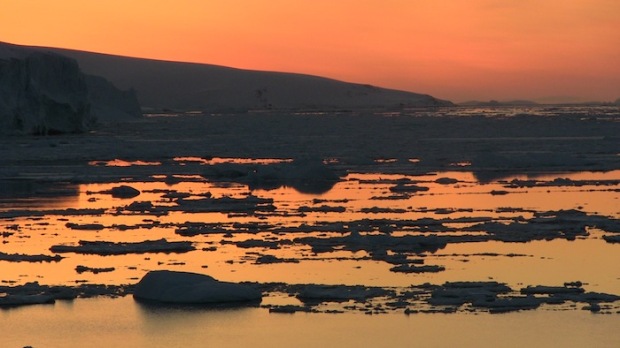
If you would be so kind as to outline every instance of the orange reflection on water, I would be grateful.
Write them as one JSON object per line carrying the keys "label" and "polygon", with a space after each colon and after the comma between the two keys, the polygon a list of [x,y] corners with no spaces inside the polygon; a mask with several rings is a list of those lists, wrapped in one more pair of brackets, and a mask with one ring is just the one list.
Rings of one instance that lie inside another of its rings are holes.
{"label": "orange reflection on water", "polygon": [[122,167],[141,166],[157,166],[163,164],[160,162],[150,162],[137,160],[135,161],[128,161],[120,159],[113,159],[115,160],[103,161],[92,161],[87,164],[94,166]]}
{"label": "orange reflection on water", "polygon": [[[191,241],[196,250],[177,254],[152,253],[106,256],[66,253],[60,262],[34,263],[1,261],[4,281],[26,282],[35,280],[49,284],[75,284],[80,282],[118,284],[134,283],[149,270],[168,269],[206,273],[222,280],[301,283],[354,284],[393,286],[461,280],[484,280],[489,278],[515,286],[534,284],[560,285],[564,282],[579,280],[600,291],[620,293],[619,278],[609,267],[620,262],[614,246],[600,239],[600,232],[595,231],[594,236],[570,242],[561,240],[524,243],[487,242],[451,244],[435,253],[424,253],[425,264],[445,266],[446,270],[438,273],[407,274],[390,272],[390,264],[369,259],[367,252],[339,251],[315,254],[310,246],[292,242],[295,238],[308,237],[332,238],[348,234],[347,224],[364,219],[395,221],[431,218],[439,220],[462,217],[481,217],[513,219],[518,216],[529,218],[536,212],[565,209],[573,209],[619,218],[618,199],[614,186],[558,186],[519,188],[506,188],[509,179],[482,184],[470,172],[443,172],[417,176],[352,173],[324,194],[306,194],[289,187],[267,190],[250,190],[247,185],[235,183],[215,183],[197,179],[170,184],[163,181],[92,184],[80,185],[78,196],[59,197],[53,209],[103,209],[102,213],[77,214],[71,211],[4,219],[0,219],[0,230],[9,230],[12,225],[17,227],[14,233],[3,238],[2,253],[51,254],[49,247],[58,244],[74,244],[81,240],[123,242],[141,242],[146,240]],[[208,205],[204,211],[190,212],[179,208],[175,198],[165,198],[169,194],[187,199],[217,198],[227,196],[242,199],[251,195],[273,199],[274,211],[208,212]],[[177,234],[175,230],[188,224],[219,223],[225,231],[188,237]],[[131,186],[141,191],[140,195],[129,199],[115,198],[105,191],[122,184]],[[344,229],[324,232],[295,230],[298,226],[325,223],[341,223]],[[138,212],[125,210],[131,203],[145,201],[161,208],[161,213]],[[244,248],[235,244],[247,240],[270,241],[290,241],[272,248],[267,245]],[[428,188],[428,192],[395,192],[392,188],[402,182]],[[114,272],[77,274],[77,265],[100,268],[115,267]],[[297,261],[255,264],[261,254]],[[47,200],[35,200],[30,208],[33,212],[52,209]],[[67,223],[103,225],[97,230],[71,229]],[[572,175],[571,180],[592,180],[598,173]],[[452,224],[447,220],[443,223],[456,228],[457,232],[433,232],[459,235],[458,229],[468,224]],[[394,230],[393,235],[424,234],[429,232]],[[602,175],[596,179],[617,180],[617,173]],[[334,210],[322,211],[322,207],[344,207],[344,213]],[[256,226],[255,231],[248,230],[243,224]],[[278,228],[291,229],[296,232],[279,232]],[[503,194],[492,194],[493,191],[507,191]],[[554,176],[539,180],[554,180]]]}
{"label": "orange reflection on water", "polygon": [[201,164],[206,165],[212,165],[229,163],[230,164],[248,164],[265,165],[272,164],[285,163],[292,162],[292,159],[285,159],[263,158],[240,158],[218,157],[210,157],[206,158],[198,157],[176,157],[172,160],[182,163],[187,162],[192,162]]}

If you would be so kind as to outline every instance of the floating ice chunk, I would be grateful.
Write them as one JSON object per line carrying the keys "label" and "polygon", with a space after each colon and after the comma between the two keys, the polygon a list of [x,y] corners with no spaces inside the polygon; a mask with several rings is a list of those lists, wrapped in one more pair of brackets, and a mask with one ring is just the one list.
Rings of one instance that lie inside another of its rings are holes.
{"label": "floating ice chunk", "polygon": [[114,271],[116,269],[113,267],[97,268],[87,267],[89,266],[77,265],[75,269],[77,273],[81,274],[82,273],[87,272],[91,272],[95,274]]}
{"label": "floating ice chunk", "polygon": [[413,184],[409,184],[401,182],[389,188],[390,192],[405,193],[409,193],[424,192],[429,190],[429,188],[424,186],[420,186]]}
{"label": "floating ice chunk", "polygon": [[227,212],[250,213],[258,211],[268,212],[276,209],[273,204],[273,199],[256,197],[258,196],[249,195],[242,198],[235,198],[226,196],[219,198],[210,198],[210,197],[199,199],[180,199],[175,202],[179,205],[178,209],[181,209],[186,212]]}
{"label": "floating ice chunk", "polygon": [[195,250],[191,242],[182,241],[178,242],[169,242],[163,238],[159,240],[149,240],[141,242],[123,242],[117,243],[105,241],[78,241],[79,245],[55,245],[50,248],[51,252],[64,253],[71,253],[69,252],[84,254],[111,255],[116,255],[136,253],[155,253],[159,252],[172,253],[181,253]]}
{"label": "floating ice chunk", "polygon": [[110,190],[109,189],[109,194],[116,198],[132,198],[137,196],[140,195],[140,191],[130,186],[124,185],[120,185],[122,186],[115,187]]}
{"label": "floating ice chunk", "polygon": [[433,290],[431,294],[431,298],[428,300],[429,304],[436,306],[439,305],[454,305],[459,306],[469,302],[475,305],[482,303],[486,303],[497,300],[497,295],[503,293],[507,293],[512,290],[505,284],[494,282],[447,282],[444,285]]}
{"label": "floating ice chunk", "polygon": [[582,308],[584,310],[588,310],[594,313],[600,312],[601,311],[601,307],[600,305],[596,303],[592,303],[592,304],[587,305]]}
{"label": "floating ice chunk", "polygon": [[587,302],[611,302],[620,301],[620,296],[612,294],[593,292],[586,292],[584,293],[579,295],[579,300]]}
{"label": "floating ice chunk", "polygon": [[219,223],[193,223],[187,222],[175,230],[175,233],[184,236],[195,236],[200,234],[221,233],[226,233],[230,232]]}
{"label": "floating ice chunk", "polygon": [[305,237],[295,238],[293,242],[310,245],[315,252],[324,251],[331,251],[335,248],[342,246],[346,250],[357,251],[364,250],[376,252],[380,249],[396,252],[406,252],[411,253],[434,252],[447,246],[448,238],[432,235],[422,236],[414,235],[410,235],[399,237],[393,237],[389,235],[361,235],[353,230],[350,234],[342,237],[331,237],[327,238],[319,237]]}
{"label": "floating ice chunk", "polygon": [[514,311],[524,310],[531,309],[535,309],[539,307],[543,301],[533,296],[526,296],[524,297],[498,298],[491,301],[481,301],[472,303],[473,306],[479,307],[488,308],[490,313],[504,313]]}
{"label": "floating ice chunk", "polygon": [[406,273],[435,273],[440,272],[445,270],[445,267],[437,265],[427,265],[417,266],[409,264],[400,264],[389,269],[393,272]]}
{"label": "floating ice chunk", "polygon": [[584,289],[580,287],[574,287],[552,286],[546,286],[539,285],[535,286],[528,286],[520,290],[522,294],[545,294],[549,295],[560,294],[580,294],[584,293]]}
{"label": "floating ice chunk", "polygon": [[379,207],[373,206],[375,207],[367,208],[361,208],[360,212],[368,214],[382,214],[389,213],[402,214],[407,212],[407,210],[405,209],[393,208],[385,208]]}
{"label": "floating ice chunk", "polygon": [[620,243],[620,235],[605,235],[602,237],[606,242],[611,243]]}
{"label": "floating ice chunk", "polygon": [[260,291],[248,285],[219,281],[207,275],[195,273],[162,270],[148,272],[139,282],[136,286],[133,296],[137,300],[152,302],[184,304],[208,304],[238,302],[261,301],[262,295]]}
{"label": "floating ice chunk", "polygon": [[26,305],[41,304],[52,304],[56,302],[53,296],[44,294],[38,294],[36,295],[9,295],[0,297],[0,307],[9,307]]}
{"label": "floating ice chunk", "polygon": [[389,290],[378,288],[359,286],[333,285],[307,285],[298,293],[297,297],[303,302],[327,302],[331,301],[338,302],[353,300],[358,301],[363,301],[369,298],[388,295],[389,294]]}
{"label": "floating ice chunk", "polygon": [[511,291],[511,288],[505,284],[494,281],[458,281],[454,282],[447,282],[442,285],[446,288],[457,289],[486,289],[493,292],[499,293],[503,293]]}
{"label": "floating ice chunk", "polygon": [[278,313],[293,314],[297,312],[309,312],[312,310],[309,308],[304,306],[292,305],[283,305],[279,306],[271,306],[269,309],[269,313]]}
{"label": "floating ice chunk", "polygon": [[509,192],[505,190],[491,190],[490,193],[492,195],[505,195],[509,194]]}
{"label": "floating ice chunk", "polygon": [[125,210],[137,212],[149,212],[154,210],[154,207],[151,201],[135,201],[125,207]]}
{"label": "floating ice chunk", "polygon": [[234,243],[240,248],[264,248],[277,249],[281,246],[279,241],[266,240],[258,239],[250,239],[248,240],[241,241]]}
{"label": "floating ice chunk", "polygon": [[484,231],[493,235],[498,240],[509,242],[526,242],[534,240],[561,238],[569,240],[574,240],[578,236],[588,236],[587,226],[603,226],[604,222],[609,224],[609,219],[603,219],[596,216],[590,216],[583,212],[575,210],[559,210],[561,211],[535,212],[534,218],[526,220],[514,221],[508,224],[492,221],[464,228],[464,230],[471,231]]}
{"label": "floating ice chunk", "polygon": [[50,256],[48,255],[41,255],[43,254],[38,255],[16,254],[11,254],[0,252],[0,261],[19,262],[53,262],[51,261],[57,262],[64,258],[59,255]]}
{"label": "floating ice chunk", "polygon": [[437,179],[436,178],[435,183],[446,185],[458,183],[458,179],[446,177],[442,177]]}
{"label": "floating ice chunk", "polygon": [[72,300],[78,296],[78,292],[71,288],[60,286],[51,286],[41,285],[37,282],[30,282],[20,286],[10,287],[0,286],[0,293],[5,295],[0,297],[0,307],[8,307],[37,304],[53,304],[58,299]]}
{"label": "floating ice chunk", "polygon": [[346,207],[340,206],[334,206],[322,205],[318,207],[313,207],[303,206],[299,207],[298,211],[303,213],[318,212],[327,213],[331,212],[336,213],[343,213],[346,211]]}
{"label": "floating ice chunk", "polygon": [[265,255],[261,255],[256,259],[255,264],[263,264],[284,263],[299,263],[300,261],[296,259],[288,258],[280,258],[273,255],[269,255],[267,254]]}
{"label": "floating ice chunk", "polygon": [[71,229],[78,230],[98,231],[104,229],[105,227],[104,225],[100,224],[92,223],[94,224],[84,224],[70,223],[66,223],[66,227]]}

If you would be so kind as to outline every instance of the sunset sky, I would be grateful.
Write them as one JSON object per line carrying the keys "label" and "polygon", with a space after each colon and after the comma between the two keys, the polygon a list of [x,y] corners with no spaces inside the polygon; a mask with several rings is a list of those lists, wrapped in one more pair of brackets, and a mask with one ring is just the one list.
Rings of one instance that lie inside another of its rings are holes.
{"label": "sunset sky", "polygon": [[458,102],[475,99],[481,100],[532,99],[540,101],[578,101],[595,100],[610,101],[620,97],[620,0],[294,0],[118,0],[96,1],[72,0],[1,0],[0,17],[0,41],[27,45],[50,46],[148,58],[216,64],[241,68],[305,73],[423,93]]}

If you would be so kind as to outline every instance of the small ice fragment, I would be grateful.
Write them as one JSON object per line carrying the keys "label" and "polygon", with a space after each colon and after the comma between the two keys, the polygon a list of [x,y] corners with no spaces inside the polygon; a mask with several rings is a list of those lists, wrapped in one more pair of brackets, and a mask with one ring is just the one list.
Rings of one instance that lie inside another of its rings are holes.
{"label": "small ice fragment", "polygon": [[137,196],[140,195],[140,191],[130,186],[124,185],[123,185],[112,188],[109,192],[113,197],[118,198],[132,198]]}

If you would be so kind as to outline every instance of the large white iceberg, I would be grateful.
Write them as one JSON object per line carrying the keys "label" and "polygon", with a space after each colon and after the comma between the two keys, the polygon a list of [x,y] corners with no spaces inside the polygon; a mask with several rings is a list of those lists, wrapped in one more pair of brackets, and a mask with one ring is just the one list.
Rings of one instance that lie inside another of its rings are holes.
{"label": "large white iceberg", "polygon": [[144,276],[136,286],[133,296],[137,300],[150,302],[154,302],[178,304],[209,304],[239,302],[257,302],[262,299],[262,295],[260,291],[248,285],[219,281],[207,275],[195,273],[160,270],[158,271],[150,271]]}

